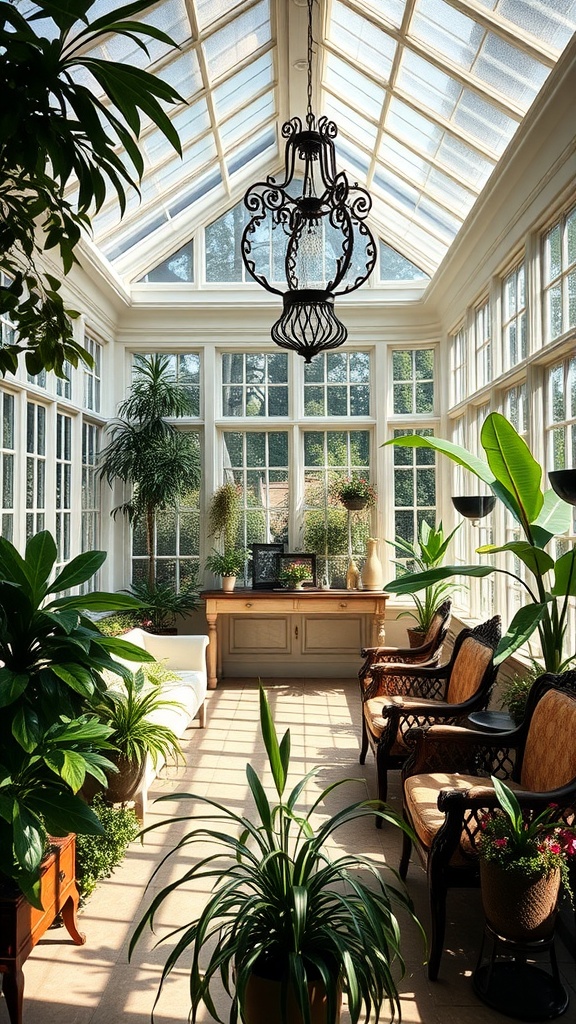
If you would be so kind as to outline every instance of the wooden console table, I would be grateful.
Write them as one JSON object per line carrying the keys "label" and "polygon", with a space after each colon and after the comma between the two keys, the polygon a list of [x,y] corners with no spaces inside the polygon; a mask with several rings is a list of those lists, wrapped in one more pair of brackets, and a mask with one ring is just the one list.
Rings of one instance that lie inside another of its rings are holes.
{"label": "wooden console table", "polygon": [[246,615],[261,613],[268,615],[344,614],[354,612],[372,617],[372,644],[383,645],[385,637],[385,607],[388,596],[385,592],[336,590],[269,591],[246,589],[237,589],[231,593],[225,593],[221,590],[204,591],[199,595],[204,601],[210,642],[207,651],[208,688],[215,689],[218,681],[219,659],[218,632],[217,625],[219,616],[223,614]]}

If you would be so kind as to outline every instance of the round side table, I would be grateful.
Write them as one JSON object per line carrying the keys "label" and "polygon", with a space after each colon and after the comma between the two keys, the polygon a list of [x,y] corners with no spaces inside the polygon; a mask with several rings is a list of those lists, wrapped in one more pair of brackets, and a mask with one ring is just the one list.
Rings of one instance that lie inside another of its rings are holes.
{"label": "round side table", "polygon": [[507,712],[487,710],[488,711],[480,711],[471,713],[468,717],[468,722],[478,730],[492,732],[506,732],[514,730],[516,727],[514,721]]}

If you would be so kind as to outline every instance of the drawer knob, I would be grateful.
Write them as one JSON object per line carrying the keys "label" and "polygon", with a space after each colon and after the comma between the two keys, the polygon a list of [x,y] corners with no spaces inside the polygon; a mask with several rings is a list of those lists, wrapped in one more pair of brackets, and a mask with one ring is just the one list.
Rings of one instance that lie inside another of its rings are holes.
{"label": "drawer knob", "polygon": [[340,602],[340,607],[342,608],[346,608],[347,606],[347,602],[343,601]]}
{"label": "drawer knob", "polygon": [[58,877],[60,882],[62,882],[65,880],[66,876],[66,875],[65,871],[61,870],[59,873]]}
{"label": "drawer knob", "polygon": [[247,608],[251,608],[252,606],[252,602],[246,602],[245,607]]}

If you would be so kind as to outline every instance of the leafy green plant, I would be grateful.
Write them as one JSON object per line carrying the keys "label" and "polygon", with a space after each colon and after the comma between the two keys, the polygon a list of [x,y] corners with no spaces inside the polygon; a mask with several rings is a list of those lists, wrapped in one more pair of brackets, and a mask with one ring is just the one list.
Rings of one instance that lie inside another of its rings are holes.
{"label": "leafy green plant", "polygon": [[207,557],[205,564],[206,569],[216,575],[223,576],[231,576],[235,577],[242,574],[249,551],[242,549],[234,550],[230,549],[221,553],[215,550]]}
{"label": "leafy green plant", "polygon": [[102,752],[111,750],[110,729],[89,712],[104,686],[102,673],[117,666],[111,655],[138,662],[153,660],[146,652],[119,639],[103,636],[84,611],[133,610],[138,603],[129,596],[96,592],[70,596],[55,596],[87,582],[105,561],[106,552],[87,552],[76,557],[51,579],[58,555],[55,541],[46,530],[29,539],[23,558],[5,538],[0,538],[0,756],[0,874],[13,879],[34,905],[39,906],[39,867],[43,854],[46,832],[59,837],[70,832],[100,833],[100,823],[77,793],[88,775],[103,783],[110,762]]}
{"label": "leafy green plant", "polygon": [[98,619],[96,623],[97,627],[102,634],[106,636],[118,636],[139,625],[140,619],[138,613],[126,613],[112,614]]}
{"label": "leafy green plant", "polygon": [[[9,317],[17,330],[17,342],[0,346],[0,375],[16,371],[20,353],[25,352],[28,373],[35,374],[45,367],[64,377],[64,360],[76,366],[79,360],[91,361],[84,350],[74,339],[70,319],[79,314],[64,307],[58,278],[37,269],[38,258],[44,250],[58,249],[64,275],[70,271],[83,230],[90,230],[90,220],[113,189],[124,212],[127,186],[137,187],[145,166],[137,144],[143,116],[154,124],[181,155],[180,141],[164,107],[182,100],[176,91],[158,77],[130,63],[111,62],[94,54],[99,43],[113,33],[131,39],[147,53],[146,38],[173,45],[171,38],[148,21],[131,19],[154,5],[152,0],[140,0],[112,10],[90,22],[88,15],[97,0],[73,0],[69,3],[41,0],[27,9],[9,0],[1,0],[0,9],[0,268],[10,279],[0,285],[0,315]],[[79,184],[75,200],[70,200],[68,187],[73,179]],[[35,31],[36,24],[47,25],[44,36]],[[117,143],[122,143],[125,159],[118,156]]]}
{"label": "leafy green plant", "polygon": [[147,562],[147,583],[150,593],[157,584],[154,536],[156,514],[167,509],[174,509],[185,492],[198,484],[200,477],[200,462],[197,436],[179,430],[167,419],[181,417],[193,411],[189,389],[177,382],[167,356],[153,355],[139,359],[135,366],[133,379],[128,397],[119,407],[119,417],[108,426],[110,441],[100,455],[100,473],[111,486],[117,478],[132,487],[131,497],[113,510],[114,517],[118,512],[127,516],[133,527],[142,521],[145,527]]}
{"label": "leafy green plant", "polygon": [[[164,965],[159,990],[184,953],[193,952],[190,972],[191,1018],[194,1022],[202,1002],[215,1019],[220,1021],[210,990],[214,977],[221,977],[230,996],[234,987],[230,1023],[244,1019],[246,992],[252,972],[283,980],[284,1006],[291,988],[305,1021],[309,1020],[308,981],[320,977],[327,990],[329,1022],[335,1019],[338,985],[346,990],[351,1019],[379,1019],[383,1004],[389,1000],[392,1013],[400,1007],[392,969],[393,961],[403,971],[399,928],[393,908],[398,905],[415,920],[410,900],[404,892],[385,883],[375,865],[365,856],[353,854],[330,859],[325,845],[336,829],[361,817],[377,815],[400,828],[408,828],[391,809],[377,801],[363,801],[344,808],[314,829],[311,816],[335,788],[353,780],[342,779],[321,792],[308,812],[297,809],[304,787],[321,769],[311,769],[285,797],[290,765],[290,731],[278,738],[263,688],[259,689],[261,731],[279,802],[271,805],[260,780],[261,771],[246,765],[246,776],[255,807],[254,818],[237,814],[230,807],[196,794],[178,794],[177,800],[194,800],[194,816],[173,818],[146,828],[142,834],[176,821],[193,824],[169,854],[181,858],[183,850],[197,843],[203,844],[199,860],[186,866],[184,873],[156,894],[130,941],[130,955],[147,924],[151,927],[164,900],[181,886],[188,887],[196,879],[211,880],[213,890],[203,911],[177,929],[180,934]],[[200,815],[196,804],[204,804],[207,813]],[[201,821],[216,823],[213,828],[200,825]],[[205,852],[207,840],[215,852]]]}
{"label": "leafy green plant", "polygon": [[496,651],[495,664],[499,664],[525,643],[536,630],[539,634],[545,670],[556,673],[562,671],[574,660],[574,654],[563,651],[570,597],[576,597],[576,548],[573,544],[556,559],[544,549],[555,539],[570,530],[573,509],[550,489],[543,493],[541,487],[542,469],[512,425],[500,413],[491,413],[483,423],[480,438],[487,460],[480,459],[460,446],[432,436],[406,435],[385,443],[409,447],[427,447],[447,456],[489,486],[515,519],[525,538],[498,545],[486,545],[477,549],[478,553],[491,555],[509,552],[522,562],[528,574],[528,580],[521,574],[497,566],[484,564],[444,566],[405,576],[386,585],[385,589],[392,593],[414,593],[455,576],[483,577],[493,573],[502,573],[516,579],[526,593],[528,601],[514,616]]}
{"label": "leafy green plant", "polygon": [[292,586],[305,580],[312,580],[310,561],[306,562],[294,560],[284,565],[279,574],[279,581],[286,586]]}
{"label": "leafy green plant", "polygon": [[[398,578],[402,578],[407,573],[412,572],[414,566],[421,572],[441,565],[446,555],[449,544],[459,528],[460,524],[445,538],[442,521],[436,526],[430,526],[425,520],[421,523],[416,541],[412,543],[398,535],[394,542],[387,541],[398,550],[410,560],[405,564],[397,561],[394,563],[400,570]],[[453,584],[446,582],[439,582],[425,588],[423,599],[415,593],[411,594],[416,608],[417,630],[425,634],[430,626],[435,613],[444,600],[458,588]],[[398,617],[412,614],[407,612]]]}
{"label": "leafy green plant", "polygon": [[239,486],[232,482],[227,482],[219,487],[212,496],[208,510],[208,527],[210,536],[214,536],[216,540],[222,542],[225,551],[233,550],[237,541],[238,531],[241,519],[241,505],[240,500],[241,492]]}
{"label": "leafy green plant", "polygon": [[95,889],[99,881],[109,877],[124,858],[128,845],[135,839],[140,830],[140,823],[135,812],[132,808],[121,806],[108,806],[98,794],[92,801],[91,808],[102,828],[102,835],[78,835],[76,839],[76,879],[82,903],[86,901]]}
{"label": "leafy green plant", "polygon": [[[139,669],[136,673],[126,672],[122,681],[108,687],[102,694],[94,709],[101,722],[110,729],[109,741],[125,760],[140,765],[148,753],[155,768],[161,757],[184,758],[181,748],[173,729],[153,719],[154,713],[167,708],[179,709],[183,706],[179,702],[166,697],[160,682],[153,683],[154,674],[147,676],[143,670]],[[116,666],[116,672],[120,672],[120,666]]]}
{"label": "leafy green plant", "polygon": [[507,710],[516,725],[520,724],[524,718],[526,705],[529,694],[536,679],[542,674],[543,668],[535,662],[533,669],[525,673],[515,675],[504,687],[501,694],[500,705],[503,709]]}
{"label": "leafy green plant", "polygon": [[198,593],[196,585],[184,586],[178,592],[169,584],[161,584],[157,583],[150,587],[147,581],[143,580],[132,584],[129,591],[142,605],[135,624],[145,629],[160,630],[174,627],[178,616],[182,617],[195,609],[198,605]]}
{"label": "leafy green plant", "polygon": [[377,496],[375,488],[371,485],[367,475],[363,475],[359,473],[352,473],[351,475],[343,477],[339,476],[334,477],[331,483],[330,493],[339,500],[344,503],[351,501],[360,501],[365,503],[365,507],[369,508],[374,506]]}

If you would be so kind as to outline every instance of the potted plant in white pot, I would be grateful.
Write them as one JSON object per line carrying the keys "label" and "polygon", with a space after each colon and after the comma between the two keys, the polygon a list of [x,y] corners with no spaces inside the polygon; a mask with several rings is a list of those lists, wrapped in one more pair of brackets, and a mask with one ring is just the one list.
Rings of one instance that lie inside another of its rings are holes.
{"label": "potted plant in white pot", "polygon": [[206,569],[222,578],[222,589],[226,592],[233,592],[237,577],[243,573],[245,563],[249,553],[246,549],[229,549],[219,553],[215,548],[207,558],[205,564]]}
{"label": "potted plant in white pot", "polygon": [[[177,928],[179,937],[164,966],[159,990],[184,953],[193,953],[190,974],[191,1018],[195,1022],[201,1003],[220,1022],[210,989],[214,978],[221,977],[232,1002],[229,1022],[278,1024],[282,1021],[322,1021],[331,1024],[338,1020],[341,991],[347,994],[350,1017],[355,1024],[363,1013],[377,1021],[386,1002],[394,1014],[400,1007],[393,964],[401,977],[404,967],[400,949],[400,933],[394,910],[397,905],[416,921],[409,897],[401,889],[386,885],[374,863],[360,854],[343,855],[331,861],[325,845],[337,828],[358,818],[376,814],[403,829],[407,827],[393,811],[378,801],[363,801],[347,806],[314,829],[311,815],[333,789],[351,780],[336,782],[318,795],[308,813],[296,806],[307,783],[320,769],[312,769],[285,796],[290,764],[290,731],[279,742],[263,688],[260,692],[260,723],[279,803],[271,805],[256,770],[248,763],[245,771],[256,810],[250,818],[208,798],[187,793],[160,799],[188,799],[205,804],[207,813],[169,819],[144,830],[143,834],[174,822],[190,822],[191,827],[168,855],[177,854],[199,842],[203,847],[198,860],[156,894],[130,941],[130,953],[168,896],[180,887],[188,888],[197,879],[212,880],[212,892],[203,911]],[[214,852],[206,852],[206,843],[212,843]],[[199,822],[214,822],[213,829]]]}

